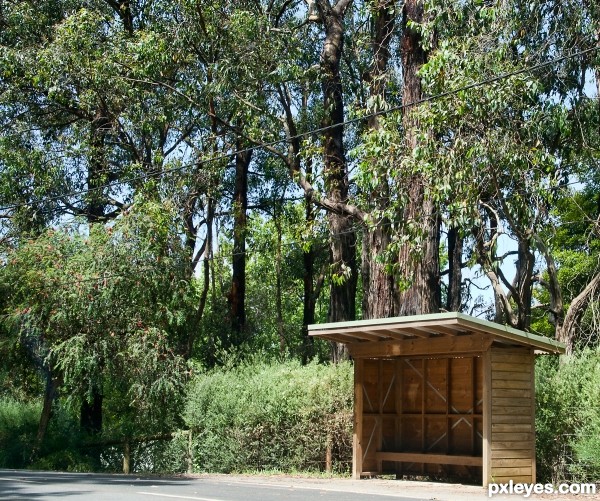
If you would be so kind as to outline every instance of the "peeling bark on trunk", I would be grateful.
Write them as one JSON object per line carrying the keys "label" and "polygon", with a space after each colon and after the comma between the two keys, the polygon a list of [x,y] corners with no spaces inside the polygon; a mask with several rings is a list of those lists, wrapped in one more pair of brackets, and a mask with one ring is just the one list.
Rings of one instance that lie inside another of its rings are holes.
{"label": "peeling bark on trunk", "polygon": [[460,312],[462,303],[461,285],[462,287],[462,257],[464,240],[457,229],[451,228],[448,232],[448,256],[449,266],[448,289],[446,305],[446,310]]}
{"label": "peeling bark on trunk", "polygon": [[[325,39],[320,60],[322,76],[323,103],[325,112],[321,127],[336,127],[326,129],[323,134],[324,174],[327,197],[336,203],[347,204],[349,183],[343,138],[344,107],[340,65],[343,52],[344,15],[352,0],[338,0],[332,8],[327,0],[317,0],[316,5],[321,20],[325,29]],[[333,278],[331,284],[329,319],[332,322],[354,320],[357,276],[356,271],[356,238],[352,219],[347,215],[330,212],[328,216],[331,239],[330,252]],[[346,346],[339,343],[332,343],[332,360],[337,362],[348,357]]]}
{"label": "peeling bark on trunk", "polygon": [[440,304],[439,241],[439,222],[435,215],[435,210],[432,202],[424,201],[420,189],[411,190],[411,201],[408,209],[422,207],[421,216],[411,211],[407,211],[409,218],[416,218],[420,217],[424,219],[421,224],[424,235],[422,247],[416,252],[406,245],[401,250],[399,256],[399,267],[402,273],[408,276],[411,285],[405,290],[398,292],[398,312],[399,316],[433,313],[439,312]]}
{"label": "peeling bark on trunk", "polygon": [[[364,319],[393,317],[396,313],[394,297],[395,292],[394,279],[392,275],[379,258],[386,254],[391,240],[390,231],[390,221],[385,219],[372,226],[368,224],[365,229],[362,245],[362,266],[363,296],[362,311]],[[374,33],[372,48],[373,56],[372,68],[369,76],[371,97],[380,102],[385,101],[385,91],[387,80],[386,74],[390,57],[390,45],[395,25],[396,12],[394,8],[395,2],[390,0],[380,0],[372,6]],[[375,206],[379,212],[385,210],[389,197],[389,187],[385,176],[380,176],[381,182],[369,195],[370,205]],[[370,129],[377,131],[380,127],[379,117],[371,117],[368,124]]]}
{"label": "peeling bark on trunk", "polygon": [[[246,278],[246,250],[247,214],[248,200],[247,196],[248,188],[248,171],[252,155],[252,150],[236,154],[235,163],[234,219],[233,237],[232,280],[230,295],[230,305],[231,325],[234,337],[233,343],[238,346],[243,340],[246,323],[245,300]],[[243,145],[239,142],[235,145],[238,151],[243,149]]]}
{"label": "peeling bark on trunk", "polygon": [[381,225],[380,227],[366,231],[363,240],[362,262],[363,296],[362,310],[364,319],[386,318],[396,316],[394,296],[395,291],[393,275],[387,271],[382,263],[378,262],[378,257],[386,252],[390,242],[389,225]]}
{"label": "peeling bark on trunk", "polygon": [[535,262],[535,257],[531,250],[531,244],[530,237],[525,237],[519,238],[516,282],[516,287],[517,297],[514,298],[518,305],[517,323],[516,328],[524,330],[529,330],[531,323],[532,300],[533,286],[533,274]]}
{"label": "peeling bark on trunk", "polygon": [[46,380],[46,384],[42,412],[40,418],[36,439],[31,456],[31,461],[36,460],[41,449],[45,438],[52,414],[52,409],[54,401],[58,394],[58,389],[60,385],[60,380],[51,373],[53,372],[47,369]]}
{"label": "peeling bark on trunk", "polygon": [[[398,261],[400,273],[410,281],[410,287],[399,292],[397,310],[399,315],[412,315],[438,312],[440,305],[440,284],[439,261],[440,225],[435,204],[426,198],[426,181],[422,175],[414,174],[408,187],[408,203],[403,212],[404,224],[412,223],[418,226],[422,243],[416,253],[411,245],[405,245],[400,249]],[[421,34],[415,29],[410,27],[409,22],[422,23],[424,19],[424,11],[423,2],[419,0],[408,0],[404,3],[403,14],[403,27],[401,45],[401,54],[403,73],[403,102],[408,104],[419,101],[422,97],[422,89],[418,71],[428,58],[421,44]],[[406,144],[409,150],[417,147],[417,131],[419,124],[411,106],[404,110],[403,124],[406,138]]]}
{"label": "peeling bark on trunk", "polygon": [[594,295],[600,290],[600,272],[593,277],[593,278],[579,295],[573,299],[564,319],[564,322],[561,329],[557,329],[556,334],[556,339],[561,342],[565,343],[566,347],[566,355],[572,354],[576,339],[576,329],[586,309]]}
{"label": "peeling bark on trunk", "polygon": [[546,286],[548,290],[550,298],[550,302],[548,311],[550,324],[554,325],[556,334],[563,330],[564,318],[564,305],[562,293],[558,278],[558,272],[556,264],[546,245],[540,238],[537,239],[538,247],[546,262],[546,269],[548,276],[548,282]]}

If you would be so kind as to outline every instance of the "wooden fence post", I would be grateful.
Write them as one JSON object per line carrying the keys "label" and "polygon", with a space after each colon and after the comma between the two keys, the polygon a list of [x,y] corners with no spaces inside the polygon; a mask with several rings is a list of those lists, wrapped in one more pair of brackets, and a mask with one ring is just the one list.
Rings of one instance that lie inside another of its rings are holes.
{"label": "wooden fence post", "polygon": [[131,452],[130,443],[127,439],[124,444],[123,468],[123,473],[126,474],[130,474],[131,458]]}
{"label": "wooden fence post", "polygon": [[330,474],[332,471],[332,441],[330,436],[328,436],[327,439],[326,452],[325,465],[325,469],[326,473]]}
{"label": "wooden fence post", "polygon": [[188,464],[187,473],[192,475],[193,471],[193,435],[192,430],[191,428],[188,432],[188,449],[187,460]]}

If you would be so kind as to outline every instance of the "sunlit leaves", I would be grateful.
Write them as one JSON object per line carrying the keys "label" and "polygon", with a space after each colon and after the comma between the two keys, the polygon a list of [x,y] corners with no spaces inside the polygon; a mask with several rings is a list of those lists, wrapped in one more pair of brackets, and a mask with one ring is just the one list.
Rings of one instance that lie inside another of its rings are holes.
{"label": "sunlit leaves", "polygon": [[165,410],[155,406],[156,402],[171,398],[176,400],[185,380],[186,364],[181,355],[186,342],[196,299],[195,292],[189,281],[189,256],[180,239],[176,215],[167,208],[140,201],[137,207],[110,227],[93,227],[88,237],[62,231],[51,231],[23,245],[8,256],[7,266],[2,271],[2,280],[12,284],[7,301],[8,312],[21,337],[37,336],[48,352],[46,363],[61,375],[70,395],[77,397],[84,395],[94,386],[110,385],[112,380],[128,381],[129,400],[134,408],[151,414]]}

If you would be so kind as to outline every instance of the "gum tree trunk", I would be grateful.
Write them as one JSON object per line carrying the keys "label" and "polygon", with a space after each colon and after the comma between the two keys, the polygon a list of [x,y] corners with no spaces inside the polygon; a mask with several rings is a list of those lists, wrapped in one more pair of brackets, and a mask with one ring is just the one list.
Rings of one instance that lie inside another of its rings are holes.
{"label": "gum tree trunk", "polygon": [[[235,165],[234,214],[232,270],[232,282],[230,294],[230,304],[231,324],[234,337],[234,344],[238,344],[242,341],[245,330],[246,320],[245,304],[246,274],[246,243],[248,194],[248,171],[252,156],[250,151],[236,154]],[[238,150],[243,149],[243,145],[238,142],[236,146]]]}
{"label": "gum tree trunk", "polygon": [[[440,226],[439,219],[434,203],[426,197],[426,178],[418,173],[412,176],[409,183],[405,188],[408,192],[408,205],[404,208],[402,216],[406,224],[410,223],[415,226],[420,234],[421,244],[416,251],[412,246],[404,245],[399,251],[398,262],[400,272],[409,282],[409,287],[399,292],[397,310],[399,315],[410,315],[432,313],[438,313],[440,305],[440,284],[439,261]],[[408,104],[418,102],[422,97],[422,89],[418,71],[426,61],[427,55],[423,49],[421,36],[417,30],[411,27],[410,23],[422,23],[424,19],[424,9],[423,2],[418,0],[408,0],[404,3],[401,48],[401,55],[403,74],[403,103]],[[414,107],[410,106],[404,109],[403,123],[408,151],[417,147],[417,131],[419,124],[413,112]]]}
{"label": "gum tree trunk", "polygon": [[[394,278],[385,268],[378,258],[387,252],[390,241],[390,222],[387,218],[372,226],[367,225],[364,232],[362,252],[362,264],[363,296],[362,312],[365,319],[391,317],[396,314]],[[390,45],[395,25],[395,19],[397,14],[394,0],[378,0],[372,7],[374,34],[372,44],[373,61],[371,71],[369,75],[370,85],[370,94],[374,101],[381,103],[385,101],[386,78],[390,56]],[[384,176],[380,176],[381,181],[369,196],[370,204],[380,210],[384,210],[389,197],[389,187]],[[378,117],[370,117],[368,125],[371,130],[378,130],[380,126]]]}
{"label": "gum tree trunk", "polygon": [[[352,0],[338,0],[332,7],[328,0],[317,0],[316,7],[325,31],[325,39],[320,59],[322,78],[323,103],[325,112],[321,125],[328,128],[323,132],[324,174],[327,198],[336,203],[347,204],[349,183],[343,138],[344,107],[340,65],[343,52],[344,16]],[[330,322],[354,320],[357,278],[356,267],[356,238],[352,220],[348,215],[330,212],[328,216],[331,240],[330,253],[332,272],[329,315]],[[348,357],[346,346],[338,343],[332,343],[332,358],[335,363]]]}

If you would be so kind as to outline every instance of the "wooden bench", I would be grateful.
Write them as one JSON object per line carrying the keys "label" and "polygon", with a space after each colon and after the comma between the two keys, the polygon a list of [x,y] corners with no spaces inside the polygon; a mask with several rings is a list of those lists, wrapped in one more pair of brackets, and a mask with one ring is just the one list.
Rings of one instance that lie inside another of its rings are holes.
{"label": "wooden bench", "polygon": [[388,461],[414,463],[424,463],[443,464],[469,466],[483,466],[483,457],[467,456],[422,453],[402,452],[376,452],[375,456],[378,461]]}

